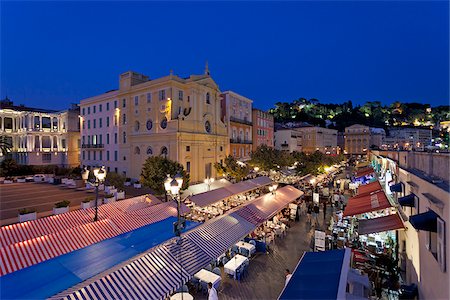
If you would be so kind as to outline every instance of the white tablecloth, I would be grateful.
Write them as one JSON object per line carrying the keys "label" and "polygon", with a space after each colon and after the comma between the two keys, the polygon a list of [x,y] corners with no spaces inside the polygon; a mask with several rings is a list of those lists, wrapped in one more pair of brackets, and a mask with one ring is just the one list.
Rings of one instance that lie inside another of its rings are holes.
{"label": "white tablecloth", "polygon": [[193,296],[188,293],[184,292],[182,293],[177,293],[171,296],[170,299],[173,300],[182,300],[180,299],[187,300],[193,300]]}
{"label": "white tablecloth", "polygon": [[248,261],[248,258],[244,256],[237,254],[228,262],[224,265],[224,272],[227,274],[232,275],[234,276],[237,269],[246,261]]}
{"label": "white tablecloth", "polygon": [[255,253],[256,249],[255,246],[249,243],[245,242],[239,242],[234,245],[238,246],[240,248],[244,248],[248,250],[250,254],[251,254]]}
{"label": "white tablecloth", "polygon": [[220,284],[221,278],[219,275],[218,275],[205,269],[201,269],[200,271],[195,274],[194,273],[194,277],[206,283],[207,283],[211,282],[216,289]]}

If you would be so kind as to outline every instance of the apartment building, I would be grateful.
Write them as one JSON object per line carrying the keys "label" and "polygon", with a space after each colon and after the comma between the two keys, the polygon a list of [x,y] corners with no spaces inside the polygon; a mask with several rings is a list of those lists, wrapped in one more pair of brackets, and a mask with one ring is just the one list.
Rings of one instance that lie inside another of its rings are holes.
{"label": "apartment building", "polygon": [[393,149],[416,150],[423,150],[427,146],[431,145],[432,135],[432,130],[427,128],[407,127],[393,127],[388,129],[388,133],[382,146],[382,148],[387,149]]}
{"label": "apartment building", "polygon": [[266,145],[270,147],[274,147],[274,120],[273,115],[267,112],[257,109],[253,108],[252,111],[253,129],[252,134],[253,132],[253,151],[257,149],[257,147],[262,145]]}
{"label": "apartment building", "polygon": [[230,142],[229,143],[229,153],[236,158],[244,161],[250,159],[250,155],[253,146],[252,135],[252,128],[253,124],[252,119],[252,100],[247,98],[232,91],[227,91],[222,94],[222,118],[227,125]]}
{"label": "apartment building", "polygon": [[82,164],[88,166],[104,165],[110,170],[138,180],[143,165],[148,156],[161,155],[181,163],[190,174],[192,182],[200,182],[209,177],[215,177],[216,173],[213,164],[222,160],[226,157],[229,144],[226,125],[220,118],[221,106],[220,91],[206,67],[204,75],[192,75],[184,79],[171,73],[167,76],[150,80],[148,76],[131,71],[121,74],[119,78],[119,88],[81,101],[82,129]]}
{"label": "apartment building", "polygon": [[63,167],[72,167],[79,166],[80,162],[80,151],[79,147],[80,143],[80,134],[79,109],[78,105],[74,105],[70,108],[63,111],[59,111],[27,107],[23,105],[14,105],[13,101],[6,98],[0,102],[0,133],[8,139],[12,146],[12,150],[11,154],[18,164],[29,165],[55,165]]}
{"label": "apartment building", "polygon": [[450,153],[434,153],[403,151],[370,151],[370,159],[383,165],[387,161],[396,166],[394,169],[396,181],[401,187],[401,191],[394,194],[406,219],[405,224],[406,230],[398,231],[398,240],[400,261],[399,266],[403,276],[404,283],[408,285],[413,283],[418,286],[418,299],[450,299],[450,293],[449,259],[450,251],[448,233],[448,227],[450,215],[450,190],[449,179]]}
{"label": "apartment building", "polygon": [[375,128],[358,124],[356,124],[345,128],[345,149],[344,153],[351,155],[358,155],[367,154],[369,149],[373,146],[377,147],[381,147],[384,143],[386,135],[384,129],[380,128]]}
{"label": "apartment building", "polygon": [[312,153],[316,151],[319,151],[325,154],[333,154],[333,155],[338,153],[337,142],[337,130],[319,127],[313,126],[308,127],[302,127],[297,129],[301,133],[302,145],[302,152]]}
{"label": "apartment building", "polygon": [[274,134],[274,145],[276,149],[284,151],[293,152],[295,151],[300,152],[302,151],[302,135],[301,131],[297,128],[277,128]]}

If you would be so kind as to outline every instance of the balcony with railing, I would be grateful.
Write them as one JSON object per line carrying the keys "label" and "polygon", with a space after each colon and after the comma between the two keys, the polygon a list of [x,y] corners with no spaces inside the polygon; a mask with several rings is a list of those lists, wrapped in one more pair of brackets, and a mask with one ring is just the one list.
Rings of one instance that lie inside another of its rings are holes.
{"label": "balcony with railing", "polygon": [[252,141],[247,140],[239,138],[230,138],[230,143],[235,144],[252,144]]}
{"label": "balcony with railing", "polygon": [[100,149],[104,148],[104,144],[82,144],[82,146],[81,144],[82,148],[87,149]]}
{"label": "balcony with railing", "polygon": [[252,122],[247,120],[248,119],[242,119],[230,116],[230,121],[233,122],[247,125],[252,126]]}

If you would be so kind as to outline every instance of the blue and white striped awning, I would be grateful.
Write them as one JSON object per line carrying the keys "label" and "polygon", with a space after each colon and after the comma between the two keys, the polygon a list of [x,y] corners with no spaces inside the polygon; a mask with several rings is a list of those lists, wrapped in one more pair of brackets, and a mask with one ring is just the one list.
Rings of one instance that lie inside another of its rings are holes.
{"label": "blue and white striped awning", "polygon": [[179,239],[173,239],[169,241],[163,245],[170,253],[174,257],[182,264],[182,268],[186,270],[190,274],[195,274],[200,270],[208,265],[211,261],[211,258],[203,250],[190,240],[183,236]]}
{"label": "blue and white striped awning", "polygon": [[234,244],[244,237],[256,228],[256,226],[239,216],[224,215],[213,221],[214,222],[207,223],[190,232],[185,235],[187,239],[191,240],[193,242],[201,249],[207,253],[211,259],[216,259]]}
{"label": "blue and white striped awning", "polygon": [[192,277],[182,268],[176,259],[170,254],[168,250],[162,247],[158,247],[153,251],[119,268],[115,271],[94,281],[86,286],[66,296],[66,299],[78,300],[93,299],[163,299]]}

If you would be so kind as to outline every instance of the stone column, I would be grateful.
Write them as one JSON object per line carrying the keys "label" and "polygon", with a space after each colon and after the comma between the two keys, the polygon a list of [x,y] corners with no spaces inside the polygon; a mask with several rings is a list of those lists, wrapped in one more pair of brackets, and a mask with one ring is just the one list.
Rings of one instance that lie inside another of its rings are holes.
{"label": "stone column", "polygon": [[[40,124],[40,130],[42,131],[43,130],[42,125],[42,117],[40,114],[39,118]],[[42,149],[42,142],[41,144],[41,151]]]}
{"label": "stone column", "polygon": [[41,153],[43,149],[42,144],[42,137],[44,136],[40,135],[39,136],[39,150]]}

